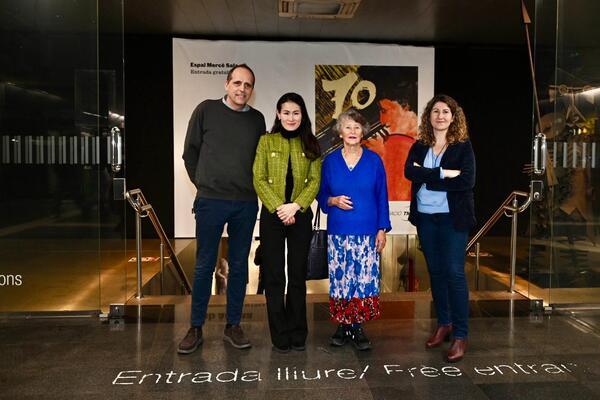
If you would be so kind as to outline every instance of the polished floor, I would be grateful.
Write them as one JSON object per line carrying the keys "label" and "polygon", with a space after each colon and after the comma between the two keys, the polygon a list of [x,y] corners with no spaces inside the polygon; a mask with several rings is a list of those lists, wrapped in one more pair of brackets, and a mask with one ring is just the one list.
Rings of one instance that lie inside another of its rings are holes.
{"label": "polished floor", "polygon": [[[0,313],[73,312],[108,312],[110,304],[129,302],[136,293],[135,240],[99,240],[71,238],[67,240],[30,238],[7,239],[0,237],[0,256],[3,274],[20,274],[24,283],[20,286],[1,286],[0,291]],[[534,242],[537,247],[536,264],[529,268],[529,241],[520,237],[517,254],[517,291],[526,297],[540,299],[546,304],[598,303],[600,288],[596,278],[600,273],[600,253],[595,246],[578,241],[573,244],[555,243],[550,253],[548,244],[542,241]],[[429,279],[422,253],[417,248],[414,237],[391,236],[382,256],[382,291],[386,293],[425,292],[429,291]],[[510,281],[508,251],[510,247],[506,237],[487,237],[482,243],[481,269],[477,279],[474,257],[468,257],[465,269],[471,291],[506,291]],[[143,256],[147,258],[143,264],[143,285],[156,279],[159,270],[159,242],[155,239],[145,239],[143,245]],[[195,255],[195,239],[177,239],[172,242],[188,277],[192,280]],[[247,294],[257,293],[259,270],[252,262],[258,241],[253,241],[251,250]],[[324,280],[308,282],[308,293],[328,293],[328,282]],[[554,257],[555,273],[540,265],[551,265],[550,254]],[[214,293],[220,291],[215,282]],[[550,285],[541,285],[542,280]]]}
{"label": "polished floor", "polygon": [[600,314],[592,312],[546,315],[529,313],[529,300],[471,302],[470,342],[466,358],[457,364],[447,364],[443,357],[444,349],[425,350],[423,344],[434,324],[429,299],[400,302],[384,301],[383,318],[365,325],[365,329],[375,347],[370,351],[358,352],[350,345],[340,348],[330,347],[328,339],[335,327],[328,319],[326,303],[317,300],[308,304],[309,334],[306,351],[281,354],[271,351],[264,304],[255,297],[245,306],[243,326],[254,346],[248,350],[236,350],[222,340],[224,309],[221,301],[213,301],[204,331],[205,341],[199,350],[189,356],[176,354],[177,344],[188,328],[189,302],[184,300],[174,305],[136,308],[143,318],[136,318],[134,309],[129,311],[129,318],[104,321],[93,318],[14,319],[7,317],[0,320],[0,399],[270,399],[565,399],[600,399]]}
{"label": "polished floor", "polygon": [[[0,244],[0,256],[2,260],[2,273],[21,274],[23,284],[19,286],[2,286],[0,292],[0,312],[15,312],[24,313],[69,311],[73,312],[107,310],[112,303],[123,303],[136,294],[136,254],[134,241],[116,241],[106,244],[107,249],[99,254],[97,241],[84,239],[72,239],[67,242],[56,240],[47,240],[1,239]],[[143,263],[143,283],[145,284],[160,271],[158,259],[159,240],[145,240],[143,256],[152,258],[153,261]],[[176,245],[188,245],[190,240],[177,242]]]}

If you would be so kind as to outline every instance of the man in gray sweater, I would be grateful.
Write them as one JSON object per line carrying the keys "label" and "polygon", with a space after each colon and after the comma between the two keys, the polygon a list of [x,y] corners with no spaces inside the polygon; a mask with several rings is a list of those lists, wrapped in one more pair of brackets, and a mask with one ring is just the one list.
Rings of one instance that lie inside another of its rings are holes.
{"label": "man in gray sweater", "polygon": [[237,348],[243,349],[252,347],[240,326],[248,273],[248,256],[258,209],[257,199],[252,180],[252,167],[259,138],[266,131],[264,116],[247,104],[253,91],[255,78],[252,70],[244,63],[229,70],[225,85],[226,95],[221,99],[204,101],[197,106],[190,119],[184,146],[183,160],[189,177],[196,187],[197,193],[193,206],[196,222],[197,253],[192,294],[191,326],[178,348],[178,353],[187,354],[194,352],[203,341],[202,331],[212,287],[212,282],[219,244],[225,224],[227,223],[229,272],[227,290],[227,322],[224,333],[224,340]]}

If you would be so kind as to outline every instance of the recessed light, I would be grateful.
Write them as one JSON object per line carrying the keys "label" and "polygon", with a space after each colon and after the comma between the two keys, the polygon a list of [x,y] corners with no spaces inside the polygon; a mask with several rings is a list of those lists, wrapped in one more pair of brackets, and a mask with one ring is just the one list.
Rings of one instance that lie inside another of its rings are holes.
{"label": "recessed light", "polygon": [[353,17],[361,1],[362,0],[279,0],[279,17],[296,18],[336,19],[341,18],[347,19]]}

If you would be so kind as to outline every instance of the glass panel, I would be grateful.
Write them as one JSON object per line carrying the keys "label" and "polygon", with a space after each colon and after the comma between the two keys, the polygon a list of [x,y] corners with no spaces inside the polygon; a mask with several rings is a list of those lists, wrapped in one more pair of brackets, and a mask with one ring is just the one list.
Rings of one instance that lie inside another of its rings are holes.
{"label": "glass panel", "polygon": [[600,202],[598,196],[600,185],[600,130],[598,124],[600,109],[600,44],[597,40],[600,35],[600,28],[595,19],[599,2],[592,0],[585,0],[572,4],[562,1],[549,1],[538,1],[538,11],[545,11],[538,16],[538,25],[550,26],[547,43],[541,43],[536,47],[540,94],[542,109],[542,126],[548,138],[549,165],[546,179],[548,188],[546,200],[537,207],[532,219],[532,225],[538,227],[538,235],[532,245],[531,268],[538,282],[548,288],[548,304],[598,303],[600,298],[600,272],[598,268],[600,256],[597,246],[600,236]]}
{"label": "glass panel", "polygon": [[[123,0],[104,0],[98,2],[99,60],[99,68],[96,72],[98,83],[98,96],[99,122],[98,139],[101,143],[100,154],[105,161],[99,168],[99,214],[100,260],[100,300],[102,312],[107,312],[112,303],[122,304],[135,293],[127,289],[128,267],[133,272],[135,263],[128,263],[125,219],[128,212],[134,213],[126,207],[126,202],[123,196],[125,169],[124,151],[125,141],[124,78],[124,65]],[[135,279],[134,273],[130,273],[130,279]]]}
{"label": "glass panel", "polygon": [[599,137],[600,97],[600,28],[597,22],[598,2],[593,0],[583,0],[573,4],[558,0],[557,14],[556,83],[549,88],[553,92],[550,99],[553,103],[555,124],[559,125],[551,145],[556,176],[553,241],[554,245],[553,269],[555,274],[550,296],[552,303],[595,303],[600,302],[600,253],[596,247],[600,238],[600,199],[598,190],[600,189]]}
{"label": "glass panel", "polygon": [[[547,306],[549,302],[550,291],[552,276],[552,217],[551,217],[554,199],[553,170],[552,166],[547,165],[545,172],[542,176],[532,176],[532,179],[538,179],[542,181],[544,186],[544,197],[542,201],[532,202],[529,214],[529,241],[528,245],[529,253],[529,264],[521,276],[528,282],[530,298],[542,299]],[[535,122],[535,127],[532,132],[532,147],[534,136],[540,131],[545,134],[550,142],[552,136],[546,122],[548,118],[552,118],[552,112],[548,108],[548,86],[554,83],[556,39],[556,0],[544,1],[546,0],[536,1],[533,49],[532,48],[535,66],[536,88],[539,100],[540,113],[543,119],[542,125],[540,130],[537,115],[532,116]],[[534,164],[534,157],[532,148],[532,165]],[[534,113],[538,113],[534,105]]]}
{"label": "glass panel", "polygon": [[3,187],[0,193],[0,310],[22,312],[99,310],[99,245],[98,214],[99,172],[102,161],[98,156],[100,142],[98,137],[99,127],[98,90],[95,74],[86,72],[98,70],[96,1],[63,2],[59,1],[25,2],[15,0],[2,2],[0,46],[0,178]]}

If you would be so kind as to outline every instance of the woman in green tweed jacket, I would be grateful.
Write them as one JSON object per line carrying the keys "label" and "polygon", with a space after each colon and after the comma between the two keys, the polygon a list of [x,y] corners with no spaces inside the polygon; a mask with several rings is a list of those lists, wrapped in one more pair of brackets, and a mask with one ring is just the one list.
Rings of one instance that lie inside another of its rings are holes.
{"label": "woman in green tweed jacket", "polygon": [[[261,267],[266,299],[270,332],[274,351],[285,353],[291,350],[304,351],[307,334],[306,307],[306,264],[311,235],[312,211],[310,207],[320,187],[321,162],[319,145],[312,131],[312,126],[303,98],[295,93],[285,93],[277,103],[277,115],[271,131],[260,138],[253,167],[254,186],[262,204],[260,216],[260,230],[262,261]],[[286,238],[287,242],[287,291],[286,295],[285,252]]]}

